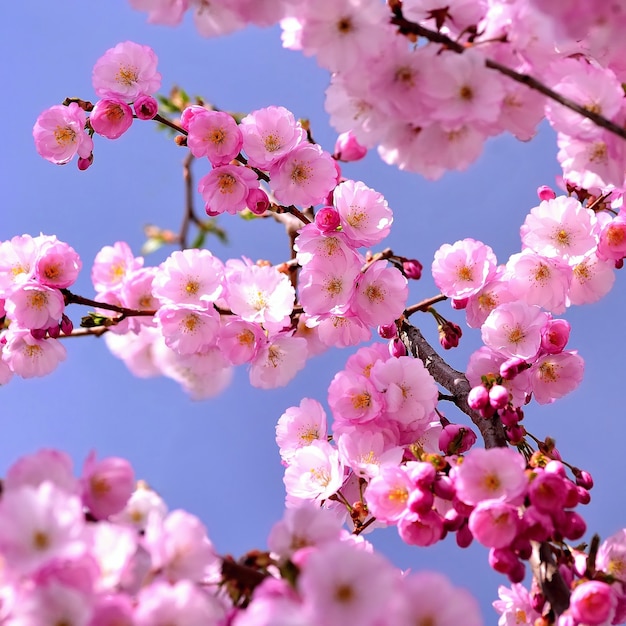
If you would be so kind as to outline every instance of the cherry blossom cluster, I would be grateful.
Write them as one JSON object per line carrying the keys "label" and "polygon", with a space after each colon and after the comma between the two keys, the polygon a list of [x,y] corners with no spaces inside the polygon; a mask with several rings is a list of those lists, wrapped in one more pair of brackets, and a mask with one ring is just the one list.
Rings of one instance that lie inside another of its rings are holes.
{"label": "cherry blossom cluster", "polygon": [[271,552],[259,553],[246,566],[218,556],[200,519],[183,510],[170,511],[157,493],[141,482],[136,484],[131,465],[124,459],[113,457],[97,460],[95,453],[88,455],[79,478],[74,477],[71,458],[58,450],[43,450],[20,459],[8,469],[0,501],[0,550],[4,558],[0,586],[0,619],[6,624],[71,624],[75,626],[102,626],[115,623],[142,626],[179,623],[194,626],[260,626],[280,623],[307,626],[339,626],[353,619],[367,626],[402,626],[435,620],[444,626],[462,623],[479,626],[483,623],[475,600],[464,590],[456,588],[442,575],[427,572],[403,575],[361,537],[348,534],[335,514],[310,504],[287,510],[283,519],[274,526],[267,541]]}
{"label": "cherry blossom cluster", "polygon": [[0,318],[4,322],[10,320],[8,327],[0,331],[0,384],[5,384],[14,373],[26,378],[49,374],[66,356],[66,350],[58,339],[59,335],[72,333],[73,324],[64,312],[66,304],[63,291],[74,283],[82,266],[81,260],[73,248],[53,236],[42,235],[35,237],[22,235],[0,243]]}
{"label": "cherry blossom cluster", "polygon": [[[147,12],[151,23],[176,25],[190,9],[199,32],[205,36],[223,35],[250,24],[265,26],[281,22],[283,46],[313,57],[332,74],[326,104],[332,123],[339,132],[351,130],[366,148],[376,147],[384,161],[435,179],[450,169],[464,169],[479,156],[486,138],[508,131],[523,141],[532,138],[545,115],[558,133],[559,157],[566,180],[583,187],[623,186],[626,157],[622,140],[571,110],[492,68],[495,62],[522,74],[532,74],[564,97],[586,109],[622,124],[625,109],[622,85],[625,79],[624,48],[619,34],[626,25],[626,8],[608,0],[592,4],[581,1],[547,2],[536,0],[467,1],[405,0],[384,3],[380,0],[325,0],[313,4],[303,0],[214,2],[208,3],[197,0],[129,0],[132,7]],[[414,45],[416,35],[425,35],[422,29],[431,29],[431,38],[423,45]],[[447,45],[440,36],[449,37]]]}
{"label": "cherry blossom cluster", "polygon": [[482,242],[468,239],[441,246],[436,253],[432,267],[434,280],[444,295],[452,299],[454,308],[465,309],[468,326],[480,329],[484,346],[471,355],[467,370],[467,378],[474,387],[470,399],[471,406],[485,417],[492,417],[496,410],[507,427],[512,441],[519,441],[524,435],[518,424],[523,414],[519,409],[533,396],[540,404],[550,403],[576,388],[582,379],[584,362],[575,351],[566,350],[570,332],[570,323],[553,315],[562,313],[571,305],[592,303],[604,297],[614,285],[616,267],[620,267],[626,251],[621,193],[614,193],[591,209],[573,196],[556,196],[549,188],[540,188],[541,203],[530,211],[521,229],[522,252],[511,255],[506,264],[499,266],[491,248]]}
{"label": "cherry blossom cluster", "polygon": [[[33,129],[33,134],[37,150],[42,157],[56,164],[65,164],[78,154],[78,167],[82,170],[86,169],[93,163],[93,132],[111,139],[119,138],[131,125],[134,118],[147,120],[155,117],[158,111],[158,103],[152,96],[161,86],[161,76],[157,69],[157,57],[152,48],[128,41],[117,45],[100,58],[93,69],[92,81],[96,94],[101,98],[95,105],[81,101],[69,101],[65,104],[52,106],[39,116]],[[85,111],[91,112],[88,119]],[[133,109],[128,105],[133,103]]]}

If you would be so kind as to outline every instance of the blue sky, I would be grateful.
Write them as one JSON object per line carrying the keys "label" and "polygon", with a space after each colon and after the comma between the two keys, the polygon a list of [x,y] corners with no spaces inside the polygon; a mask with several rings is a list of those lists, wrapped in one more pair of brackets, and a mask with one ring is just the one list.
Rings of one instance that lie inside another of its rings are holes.
{"label": "blue sky", "polygon": [[[32,143],[32,125],[41,111],[71,95],[92,99],[91,68],[101,54],[120,41],[131,40],[152,46],[158,55],[164,91],[177,84],[225,109],[245,112],[274,103],[311,120],[314,136],[329,151],[336,140],[322,105],[328,77],[312,60],[281,48],[278,30],[250,29],[224,39],[202,40],[189,22],[177,29],[150,26],[123,1],[86,3],[75,0],[52,3],[7,3],[0,26],[3,140],[0,144],[2,195],[0,219],[0,241],[18,234],[55,234],[80,252],[86,271],[73,290],[86,296],[94,294],[89,279],[90,264],[100,247],[125,239],[137,254],[143,241],[142,228],[148,222],[176,230],[183,212],[181,162],[185,154],[149,123],[136,123],[127,134],[115,142],[96,137],[95,164],[86,172],[78,172],[75,162],[59,168],[39,158]],[[266,391],[250,388],[245,369],[237,369],[232,385],[220,397],[199,403],[190,401],[174,382],[164,379],[136,380],[99,339],[68,339],[68,360],[45,379],[15,380],[0,390],[0,472],[23,453],[53,446],[68,450],[79,469],[88,452],[129,457],[137,473],[161,493],[171,508],[184,508],[202,517],[219,552],[237,554],[262,546],[272,523],[281,516],[284,495],[278,451],[274,443],[274,426],[281,413],[307,395],[325,403],[327,386],[351,352],[333,350],[313,359],[288,388]],[[450,173],[435,184],[383,164],[374,153],[343,171],[381,192],[394,210],[395,224],[384,245],[429,267],[435,250],[443,243],[471,236],[491,245],[501,262],[519,250],[519,226],[536,202],[536,187],[553,183],[558,171],[554,135],[543,125],[537,138],[526,145],[504,136],[490,141],[481,159],[465,173]],[[586,379],[573,395],[548,407],[529,406],[526,427],[537,436],[553,435],[565,459],[592,472],[597,484],[584,514],[591,529],[604,537],[626,525],[621,444],[626,438],[622,390],[625,337],[619,315],[624,309],[624,280],[620,274],[612,293],[600,303],[567,311],[573,328],[570,344],[586,359]],[[439,569],[479,597],[487,623],[496,623],[490,603],[504,578],[488,570],[486,549],[476,546],[461,552],[451,538],[429,550],[406,547],[391,528],[368,536],[399,567]],[[289,256],[282,228],[268,220],[249,222],[223,215],[219,223],[229,231],[230,245],[208,240],[210,249],[223,259],[244,255],[279,262]],[[467,328],[459,349],[446,355],[455,367],[464,370],[469,354],[481,344],[479,334]],[[411,303],[437,293],[427,271],[423,280],[412,285]],[[414,320],[431,340],[437,341],[432,317]],[[465,327],[462,315],[443,305],[438,310]],[[77,324],[85,309],[73,306],[68,312]],[[165,253],[147,257],[146,264],[159,264]],[[446,413],[452,421],[464,419],[450,408]],[[196,163],[197,179],[209,170]]]}

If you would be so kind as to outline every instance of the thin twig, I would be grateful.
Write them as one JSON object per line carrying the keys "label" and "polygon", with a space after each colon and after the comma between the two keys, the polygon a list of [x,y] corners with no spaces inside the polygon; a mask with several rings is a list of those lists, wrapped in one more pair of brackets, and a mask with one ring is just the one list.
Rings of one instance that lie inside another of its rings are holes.
{"label": "thin twig", "polygon": [[448,298],[442,294],[438,294],[438,295],[424,300],[416,304],[410,306],[406,308],[403,315],[407,318],[417,312],[425,312],[433,305],[439,302],[445,301]]}
{"label": "thin twig", "polygon": [[66,289],[61,289],[61,291],[64,296],[66,304],[78,304],[119,313],[126,317],[137,316],[153,316],[158,312],[155,310],[136,310],[111,304],[100,302],[74,294]]}
{"label": "thin twig", "polygon": [[[554,91],[532,76],[518,72],[491,59],[485,59],[485,66],[498,72],[538,92],[583,116],[590,120],[595,124],[626,140],[626,129],[598,114],[588,110],[584,107]],[[409,21],[396,12],[395,16],[391,18],[391,23],[397,26],[402,34],[410,34],[423,37],[434,43],[440,43],[448,49],[457,53],[463,53],[468,47],[439,32],[425,28],[419,24]]]}

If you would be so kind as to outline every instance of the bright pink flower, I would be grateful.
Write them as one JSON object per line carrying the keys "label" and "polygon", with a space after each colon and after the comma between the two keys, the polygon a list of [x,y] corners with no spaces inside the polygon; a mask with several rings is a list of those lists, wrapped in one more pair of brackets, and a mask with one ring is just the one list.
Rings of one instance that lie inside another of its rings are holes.
{"label": "bright pink flower", "polygon": [[546,355],[537,360],[530,370],[530,378],[533,394],[539,404],[546,404],[564,396],[578,387],[582,380],[584,371],[584,360],[574,350],[558,354]]}
{"label": "bright pink flower", "polygon": [[327,440],[327,425],[326,414],[321,404],[315,400],[308,398],[304,398],[298,407],[289,407],[279,419],[276,426],[276,442],[279,447],[280,454],[283,460],[288,462],[298,449],[310,444],[313,440]]}
{"label": "bright pink flower", "polygon": [[562,352],[568,342],[571,328],[570,324],[564,319],[551,319],[547,324],[542,331],[541,348],[550,354],[554,354]]}
{"label": "bright pink flower", "polygon": [[129,129],[133,121],[133,113],[131,108],[126,104],[118,100],[110,99],[101,99],[96,104],[89,118],[91,126],[95,132],[109,139],[117,139]]}
{"label": "bright pink flower", "polygon": [[255,323],[245,321],[236,317],[231,316],[219,329],[218,344],[220,351],[232,365],[240,365],[244,363],[251,362],[255,357],[259,349],[265,342],[266,338],[261,327]]}
{"label": "bright pink flower", "polygon": [[337,262],[344,263],[352,258],[358,259],[360,263],[364,262],[364,258],[357,254],[342,232],[334,231],[327,233],[320,230],[316,224],[308,224],[300,230],[299,234],[294,243],[294,248],[297,253],[296,257],[300,265],[304,266],[312,262],[333,264]]}
{"label": "bright pink flower", "polygon": [[73,248],[67,244],[57,240],[55,237],[42,243],[39,249],[34,269],[36,274],[34,276],[36,281],[43,285],[59,289],[67,288],[75,282],[82,266],[80,258]]}
{"label": "bright pink flower", "polygon": [[583,623],[590,626],[599,626],[608,623],[614,615],[617,603],[617,599],[610,585],[604,582],[596,581],[592,580],[583,582],[574,588],[570,598],[570,610],[572,614],[579,623]]}
{"label": "bright pink flower", "polygon": [[122,99],[127,102],[131,102],[141,95],[153,95],[161,86],[161,75],[157,71],[157,56],[150,47],[128,41],[117,44],[114,48],[107,50],[103,56],[99,58],[93,69],[92,80],[96,94],[102,98]]}
{"label": "bright pink flower", "polygon": [[399,446],[389,447],[382,432],[378,430],[371,430],[359,424],[359,428],[347,429],[342,431],[339,436],[335,435],[341,460],[358,476],[369,478],[376,476],[384,465],[397,467],[401,462],[403,455],[403,448]]}
{"label": "bright pink flower", "polygon": [[405,512],[397,522],[398,533],[402,540],[409,545],[424,547],[432,545],[439,541],[442,537],[443,531],[443,519],[435,510],[430,510],[420,514],[410,511]]}
{"label": "bright pink flower", "polygon": [[191,118],[188,128],[187,146],[195,157],[207,157],[213,166],[226,165],[238,155],[243,143],[242,133],[232,116],[224,112],[203,109]]}
{"label": "bright pink flower", "polygon": [[602,259],[619,260],[626,257],[626,217],[619,215],[604,226],[601,233],[597,251],[598,257]]}
{"label": "bright pink flower", "polygon": [[477,540],[483,545],[490,548],[504,548],[511,545],[517,534],[520,525],[518,512],[517,508],[498,500],[486,500],[478,503],[471,513],[469,519],[469,529]]}
{"label": "bright pink flower", "polygon": [[143,258],[139,257],[135,258],[129,246],[124,242],[117,242],[112,246],[106,246],[101,249],[96,256],[92,270],[91,276],[94,287],[98,292],[104,292],[119,289],[128,275],[133,271],[143,266]]}
{"label": "bright pink flower", "polygon": [[278,201],[285,205],[293,204],[304,207],[318,204],[324,200],[337,183],[337,173],[333,159],[316,144],[301,143],[281,159],[270,167],[270,187]]}
{"label": "bright pink flower", "polygon": [[295,300],[295,292],[287,276],[280,273],[275,267],[228,263],[226,274],[227,293],[226,300],[232,312],[246,321],[261,324],[270,332],[278,332],[290,324],[290,316],[292,312]]}
{"label": "bright pink flower", "polygon": [[35,339],[29,330],[8,330],[5,335],[7,342],[2,351],[2,359],[15,374],[24,378],[39,377],[45,376],[51,373],[61,361],[65,360],[67,353],[65,348],[58,339],[49,338],[42,340]]}
{"label": "bright pink flower", "polygon": [[344,347],[357,345],[371,338],[371,331],[358,317],[352,314],[344,315],[330,315],[320,319],[317,327],[320,340],[327,346],[331,346]]}
{"label": "bright pink flower", "polygon": [[436,285],[444,295],[454,298],[465,298],[478,293],[488,280],[495,276],[497,261],[491,248],[481,242],[470,239],[465,239],[451,244],[444,244],[436,251],[432,267],[432,272]]}
{"label": "bright pink flower", "polygon": [[230,165],[216,167],[199,181],[198,190],[204,201],[207,214],[214,216],[226,212],[233,215],[240,211],[245,209],[250,190],[257,188],[259,184],[257,176],[252,170],[244,166]]}
{"label": "bright pink flower", "polygon": [[307,343],[305,339],[284,334],[279,334],[270,338],[265,345],[261,346],[250,367],[250,383],[256,387],[266,389],[284,386],[293,379],[298,372],[305,367],[307,356]]}
{"label": "bright pink flower", "polygon": [[33,129],[33,135],[37,152],[44,158],[55,164],[66,164],[77,154],[83,158],[88,158],[93,150],[93,140],[84,130],[86,119],[85,113],[77,103],[70,103],[69,106],[57,105],[51,107],[39,115]]}
{"label": "bright pink flower", "polygon": [[610,575],[623,582],[626,582],[626,529],[622,529],[605,540],[601,545],[599,549],[596,564],[597,569]]}
{"label": "bright pink flower", "polygon": [[243,135],[243,149],[248,157],[250,165],[266,170],[277,161],[293,150],[298,145],[306,139],[306,134],[299,122],[296,121],[292,113],[283,107],[272,106],[254,111],[243,118],[239,127]]}
{"label": "bright pink flower", "polygon": [[328,391],[328,402],[331,408],[335,420],[347,421],[355,423],[363,423],[368,422],[378,417],[384,408],[383,397],[369,380],[363,376],[345,370],[336,374],[330,384]]}
{"label": "bright pink flower", "polygon": [[346,131],[339,135],[336,141],[334,151],[334,158],[346,162],[356,161],[362,159],[367,153],[367,148],[359,143],[352,131]]}
{"label": "bright pink flower", "polygon": [[134,471],[127,460],[117,457],[108,457],[96,462],[96,454],[93,450],[85,461],[81,478],[83,489],[83,501],[93,516],[97,519],[104,519],[123,510],[135,487]]}
{"label": "bright pink flower", "polygon": [[162,304],[189,304],[201,306],[215,301],[222,294],[223,286],[224,267],[221,261],[212,255],[210,251],[203,249],[189,249],[181,251],[175,251],[160,266],[153,282],[153,294]]}
{"label": "bright pink flower", "polygon": [[392,212],[383,196],[359,181],[348,180],[338,184],[333,193],[333,202],[340,216],[342,229],[345,234],[349,245],[355,247],[376,245],[389,234],[393,219]]}
{"label": "bright pink flower", "polygon": [[526,490],[528,482],[525,474],[526,464],[521,454],[510,448],[495,448],[489,449],[473,448],[464,458],[462,463],[454,468],[454,481],[459,499],[470,505],[476,505],[483,500],[497,499],[504,502],[515,503]]}
{"label": "bright pink flower", "polygon": [[3,308],[5,295],[16,286],[27,282],[34,278],[35,265],[40,246],[37,240],[39,238],[33,238],[29,235],[15,236],[11,240],[0,242],[0,294],[2,292]]}
{"label": "bright pink flower", "polygon": [[158,101],[150,95],[142,95],[134,100],[133,106],[137,119],[142,120],[152,120],[158,113]]}
{"label": "bright pink flower", "polygon": [[216,343],[220,324],[219,314],[212,308],[207,309],[196,305],[167,305],[159,308],[155,317],[165,339],[166,345],[181,354],[190,354],[205,350]]}
{"label": "bright pink flower", "polygon": [[500,305],[490,313],[481,329],[483,342],[489,347],[506,357],[519,357],[527,360],[536,357],[541,344],[541,333],[548,320],[548,315],[537,306],[530,306],[522,302],[511,302]]}
{"label": "bright pink flower", "polygon": [[595,233],[596,219],[593,211],[583,207],[579,201],[572,197],[559,196],[558,198],[543,201],[539,206],[532,209],[520,230],[523,245],[530,248],[539,255],[551,258],[555,257],[567,261],[575,257],[581,257],[586,255],[597,246],[597,238]]}
{"label": "bright pink flower", "polygon": [[324,207],[315,213],[315,224],[322,234],[330,234],[335,231],[340,225],[340,217],[338,211],[333,207],[327,206],[329,207]]}
{"label": "bright pink flower", "polygon": [[408,285],[407,280],[401,272],[395,267],[389,267],[386,261],[374,261],[361,276],[358,281],[356,292],[351,309],[366,325],[375,326],[391,323],[400,317],[405,308],[408,295]]}
{"label": "bright pink flower", "polygon": [[381,467],[379,474],[369,482],[366,493],[366,500],[371,513],[378,519],[387,523],[396,523],[407,510],[409,495],[414,488],[412,481],[405,470],[400,467]]}
{"label": "bright pink flower", "polygon": [[597,301],[606,295],[612,288],[615,281],[615,262],[611,260],[601,260],[597,254],[592,253],[573,266],[573,273],[572,280],[568,294],[569,303],[577,305],[584,304],[589,304]]}
{"label": "bright pink flower", "polygon": [[5,310],[8,317],[16,322],[21,328],[32,329],[46,329],[51,326],[58,325],[65,307],[64,297],[59,290],[44,286],[34,282],[29,282],[21,285],[13,290],[5,302]]}
{"label": "bright pink flower", "polygon": [[512,585],[510,589],[503,586],[498,587],[498,595],[500,599],[493,602],[493,607],[501,616],[499,622],[500,626],[515,626],[521,623],[532,623],[541,616],[533,607],[531,598],[529,593],[521,584],[517,583]]}

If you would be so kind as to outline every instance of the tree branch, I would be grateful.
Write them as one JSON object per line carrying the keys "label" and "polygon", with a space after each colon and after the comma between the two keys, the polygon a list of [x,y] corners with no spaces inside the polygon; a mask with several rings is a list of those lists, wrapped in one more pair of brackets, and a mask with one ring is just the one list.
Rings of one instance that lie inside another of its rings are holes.
{"label": "tree branch", "polygon": [[[598,114],[588,110],[577,103],[557,93],[530,75],[520,73],[490,59],[485,59],[485,67],[497,71],[513,80],[541,93],[547,97],[589,119],[595,124],[626,140],[626,129]],[[419,24],[410,21],[404,18],[398,10],[390,22],[398,27],[400,33],[420,36],[434,43],[440,43],[448,49],[457,53],[463,53],[468,47],[439,32],[425,28]]]}
{"label": "tree branch", "polygon": [[486,448],[503,447],[508,445],[503,426],[498,417],[486,419],[481,416],[470,408],[467,402],[467,397],[471,389],[470,385],[464,374],[451,367],[432,347],[425,339],[419,329],[403,320],[400,331],[400,337],[410,354],[421,360],[436,382],[452,394],[454,398],[454,402],[459,409],[468,415],[479,430],[483,438]]}

